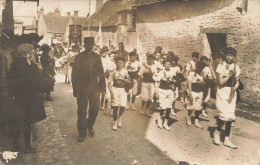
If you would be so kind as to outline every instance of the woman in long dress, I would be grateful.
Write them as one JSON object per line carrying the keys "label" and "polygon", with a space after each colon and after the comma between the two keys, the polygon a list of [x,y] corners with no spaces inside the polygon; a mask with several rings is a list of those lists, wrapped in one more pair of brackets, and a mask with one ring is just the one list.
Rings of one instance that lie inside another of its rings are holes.
{"label": "woman in long dress", "polygon": [[35,62],[33,51],[33,45],[29,44],[21,44],[18,48],[19,57],[15,60],[10,70],[10,90],[15,103],[14,118],[15,132],[14,139],[14,143],[16,150],[19,150],[19,133],[23,131],[25,146],[25,153],[33,152],[34,150],[31,145],[31,133],[32,129],[31,125],[36,122],[43,120],[47,117],[46,116],[43,104],[40,93],[41,91],[41,70]]}
{"label": "woman in long dress", "polygon": [[236,120],[235,119],[236,99],[237,95],[236,90],[238,88],[239,84],[240,67],[234,61],[237,53],[235,49],[230,47],[226,49],[225,53],[224,60],[223,62],[219,64],[216,70],[218,81],[217,91],[216,98],[216,105],[219,116],[217,119],[217,129],[214,133],[214,142],[217,146],[221,144],[220,137],[220,133],[223,125],[225,124],[225,136],[224,145],[231,148],[235,149],[238,147],[230,141],[230,134],[232,121]]}

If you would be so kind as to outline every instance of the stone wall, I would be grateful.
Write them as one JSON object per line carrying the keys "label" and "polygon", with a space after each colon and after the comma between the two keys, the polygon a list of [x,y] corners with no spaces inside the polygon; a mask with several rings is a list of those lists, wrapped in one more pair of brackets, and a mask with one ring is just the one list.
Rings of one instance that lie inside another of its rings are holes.
{"label": "stone wall", "polygon": [[[204,50],[209,48],[207,44],[205,44],[206,33],[214,31],[214,33],[226,33],[227,39],[226,44],[236,48],[238,52],[237,62],[242,70],[241,78],[246,88],[241,92],[242,100],[247,103],[260,105],[260,71],[259,73],[260,65],[260,2],[257,0],[249,0],[248,5],[248,11],[246,15],[242,15],[236,8],[238,5],[238,1],[234,0],[218,1],[198,0],[189,2],[173,1],[151,5],[150,11],[147,10],[150,6],[140,7],[137,11],[138,15],[137,32],[137,50],[142,55],[154,51],[155,46],[162,46],[164,51],[166,52],[170,50],[180,57],[180,64],[184,65],[189,60],[192,52],[197,51],[201,53],[210,52]],[[174,14],[170,14],[166,15],[162,10],[163,8],[171,12],[174,11]],[[201,29],[208,29],[209,31],[204,31],[203,34]],[[147,20],[144,18],[147,13]],[[174,3],[171,5],[168,3]],[[163,7],[168,6],[168,8]]]}

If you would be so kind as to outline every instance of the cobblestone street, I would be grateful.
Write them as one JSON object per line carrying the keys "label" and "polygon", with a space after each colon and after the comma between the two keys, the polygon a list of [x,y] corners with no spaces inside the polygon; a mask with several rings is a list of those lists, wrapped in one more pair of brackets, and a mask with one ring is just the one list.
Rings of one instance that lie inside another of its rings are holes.
{"label": "cobblestone street", "polygon": [[[37,149],[37,156],[36,160],[37,164],[95,164],[99,165],[104,164],[108,165],[117,164],[130,164],[136,162],[139,164],[174,164],[182,162],[188,162],[193,164],[256,164],[260,161],[257,153],[260,148],[259,138],[260,140],[259,124],[245,119],[237,118],[232,134],[233,142],[238,145],[238,150],[233,150],[223,146],[215,146],[212,142],[211,134],[212,130],[215,125],[214,115],[216,114],[215,110],[208,109],[208,118],[201,118],[201,122],[204,127],[203,129],[199,129],[193,126],[190,127],[186,126],[184,118],[187,112],[179,101],[177,104],[177,116],[172,119],[171,131],[162,130],[157,128],[156,121],[158,113],[154,113],[151,119],[140,114],[138,110],[134,111],[127,110],[123,117],[123,127],[117,131],[112,131],[112,118],[104,113],[104,111],[100,111],[94,128],[96,133],[94,137],[87,136],[84,142],[81,143],[77,142],[76,115],[76,100],[72,95],[72,91],[71,86],[63,83],[57,83],[53,95],[54,101],[45,103],[46,110],[48,117],[46,120],[38,123],[34,126],[34,143]],[[140,109],[140,99],[137,99],[137,109]],[[215,157],[214,161],[210,158]]]}

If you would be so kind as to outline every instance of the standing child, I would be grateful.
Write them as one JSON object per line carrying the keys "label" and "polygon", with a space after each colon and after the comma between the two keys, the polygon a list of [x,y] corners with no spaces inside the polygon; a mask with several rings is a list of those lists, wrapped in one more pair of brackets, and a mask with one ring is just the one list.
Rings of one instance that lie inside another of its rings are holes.
{"label": "standing child", "polygon": [[[204,67],[205,69],[205,65],[203,62],[199,61],[197,64],[197,68],[193,71],[190,72],[187,80],[188,84],[189,95],[190,97],[189,105],[187,105],[188,115],[186,118],[187,125],[191,126],[191,117],[192,111],[195,111],[195,126],[199,128],[200,128],[204,127],[200,125],[199,120],[199,116],[201,113],[202,109],[203,97],[203,93],[205,86],[205,81],[203,71]],[[208,93],[209,95],[209,92]]]}
{"label": "standing child", "polygon": [[[161,52],[157,51],[155,51],[155,56],[154,65],[155,65],[157,69],[157,73],[159,73],[162,69],[163,71],[164,67],[162,63],[163,63],[162,56]],[[159,99],[158,97],[160,96],[158,95],[159,83],[157,82],[155,82],[154,96],[153,109],[157,109],[159,108],[160,110],[159,104],[158,106],[159,102],[158,103]]]}
{"label": "standing child", "polygon": [[[110,52],[109,59],[107,64],[106,73],[105,71],[106,83],[106,92],[104,97],[105,101],[105,114],[109,114],[110,109],[111,110],[110,115],[113,116],[113,108],[108,107],[109,101],[111,106],[111,96],[108,85],[108,79],[110,75],[116,68],[115,61],[114,56],[115,58],[115,54],[114,52]],[[112,84],[113,86],[113,83]]]}
{"label": "standing child", "polygon": [[[158,73],[157,79],[160,83],[158,92],[159,96],[159,104],[161,108],[160,115],[157,121],[159,129],[164,127],[166,130],[170,131],[170,128],[168,123],[169,117],[171,110],[173,101],[177,98],[175,97],[178,90],[178,87],[176,87],[173,80],[174,74],[173,70],[171,68],[171,58],[166,58],[164,62],[164,67],[166,68]],[[166,116],[164,122],[163,121],[163,115],[166,110]]]}
{"label": "standing child", "polygon": [[[108,65],[110,60],[108,54],[108,48],[105,46],[101,48],[100,53],[101,61],[103,66],[104,72],[105,74],[106,72],[105,77],[109,78],[108,77],[108,73],[109,75],[108,69]],[[105,110],[105,104],[104,106],[105,98],[105,93],[101,94],[101,105],[100,103],[101,108],[99,109],[104,110]]]}
{"label": "standing child", "polygon": [[206,82],[206,86],[210,88],[209,89],[205,88],[205,90],[203,92],[203,103],[202,116],[207,117],[206,109],[207,105],[208,100],[209,102],[210,96],[209,94],[208,96],[208,90],[212,91],[211,90],[210,86],[211,88],[214,84],[212,82],[213,79],[212,72],[209,65],[209,61],[210,59],[205,56],[202,56],[200,59],[200,61],[204,63],[206,65],[204,69],[203,70],[204,77]]}
{"label": "standing child", "polygon": [[[184,73],[183,73],[185,78],[187,78],[190,72],[195,70],[196,68],[196,64],[199,60],[199,55],[201,55],[197,52],[194,52],[190,55],[192,56],[192,60],[189,61],[186,65],[184,69]],[[183,83],[182,86],[182,93],[181,102],[187,102],[188,98],[188,92],[187,88],[188,84],[187,82],[185,83]]]}
{"label": "standing child", "polygon": [[221,144],[220,137],[220,132],[222,131],[222,127],[225,122],[225,136],[224,145],[233,149],[237,149],[237,146],[233,144],[230,140],[230,136],[232,121],[236,120],[235,119],[236,99],[237,95],[236,91],[239,85],[240,68],[235,62],[236,53],[236,49],[230,47],[226,49],[224,61],[218,65],[217,69],[216,70],[218,81],[216,100],[216,107],[219,114],[219,116],[217,120],[217,129],[214,133],[214,142],[217,146]]}
{"label": "standing child", "polygon": [[[130,109],[135,110],[135,106],[134,105],[136,97],[137,91],[137,83],[138,71],[140,70],[141,66],[139,61],[137,60],[138,56],[136,52],[133,51],[129,53],[129,59],[130,59],[126,64],[126,70],[127,70],[131,80],[134,82],[133,88],[129,90],[128,94],[127,95],[127,100],[126,109]],[[130,102],[131,100],[131,104]]]}
{"label": "standing child", "polygon": [[143,115],[144,112],[146,116],[151,116],[150,111],[150,107],[154,94],[154,84],[155,82],[154,77],[155,77],[157,73],[157,69],[154,63],[155,58],[153,54],[148,54],[147,57],[147,63],[146,63],[143,65],[138,73],[138,93],[142,92],[141,93],[142,103],[142,107],[140,111]]}
{"label": "standing child", "polygon": [[[122,126],[122,115],[125,109],[127,98],[127,94],[125,90],[126,85],[130,82],[130,79],[127,71],[124,67],[125,64],[124,59],[123,57],[119,56],[115,58],[116,69],[110,74],[108,81],[108,86],[111,94],[111,98],[113,109],[113,117],[114,123],[112,128],[113,130],[117,130],[117,128]],[[119,117],[118,114],[118,108],[119,110]],[[113,86],[112,84],[113,82]]]}

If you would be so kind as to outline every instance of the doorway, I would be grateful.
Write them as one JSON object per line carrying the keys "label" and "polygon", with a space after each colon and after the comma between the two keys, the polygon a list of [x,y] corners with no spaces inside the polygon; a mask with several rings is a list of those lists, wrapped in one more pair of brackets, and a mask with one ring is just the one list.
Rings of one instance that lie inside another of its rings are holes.
{"label": "doorway", "polygon": [[210,46],[212,57],[213,62],[212,60],[212,62],[214,70],[216,70],[216,68],[219,62],[222,58],[224,51],[226,47],[226,33],[206,33],[207,38]]}

